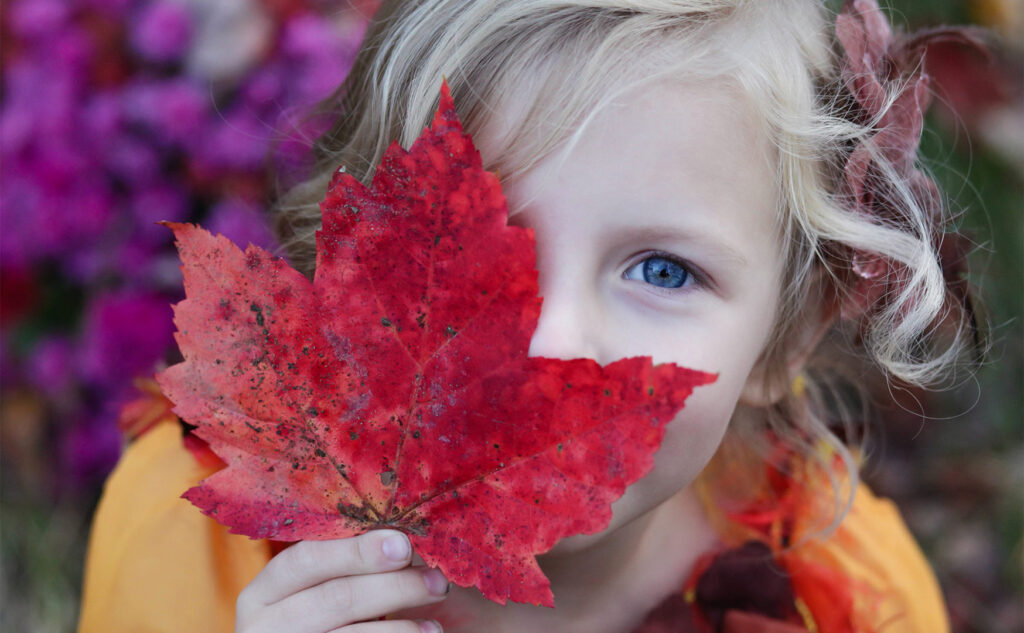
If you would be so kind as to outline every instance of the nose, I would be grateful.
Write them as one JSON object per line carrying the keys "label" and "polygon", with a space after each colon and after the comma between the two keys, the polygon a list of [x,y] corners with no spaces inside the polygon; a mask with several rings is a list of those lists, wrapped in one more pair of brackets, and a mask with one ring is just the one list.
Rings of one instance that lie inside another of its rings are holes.
{"label": "nose", "polygon": [[588,300],[584,292],[568,289],[558,289],[549,287],[546,293],[542,292],[542,304],[539,319],[529,345],[528,355],[560,359],[588,358],[599,360],[599,348],[600,315],[593,302]]}

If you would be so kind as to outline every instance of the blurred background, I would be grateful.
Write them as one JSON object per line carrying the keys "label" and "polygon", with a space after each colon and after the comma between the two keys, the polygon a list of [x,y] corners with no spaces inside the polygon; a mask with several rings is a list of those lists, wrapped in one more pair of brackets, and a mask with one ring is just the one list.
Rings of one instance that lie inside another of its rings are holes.
{"label": "blurred background", "polygon": [[[0,630],[64,632],[75,630],[87,528],[105,477],[121,453],[118,409],[137,394],[136,382],[174,354],[170,304],[181,298],[181,278],[169,231],[155,221],[194,221],[237,242],[275,248],[263,213],[279,179],[303,173],[307,144],[327,123],[305,115],[310,107],[330,93],[344,78],[378,0],[6,0],[0,10],[0,475]],[[864,477],[882,494],[895,498],[937,571],[957,633],[1024,632],[1024,518],[1024,96],[1024,0],[892,0],[894,23],[915,28],[941,24],[977,24],[992,30],[992,60],[952,47],[929,52],[927,64],[937,96],[923,139],[924,155],[978,247],[972,256],[972,276],[993,334],[992,358],[976,375],[959,376],[957,389],[947,392],[903,391],[874,427],[875,448]]]}

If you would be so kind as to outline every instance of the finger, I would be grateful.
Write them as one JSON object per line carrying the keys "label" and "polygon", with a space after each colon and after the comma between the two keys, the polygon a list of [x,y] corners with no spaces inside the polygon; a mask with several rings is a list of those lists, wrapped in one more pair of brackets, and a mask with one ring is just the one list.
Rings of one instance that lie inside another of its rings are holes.
{"label": "finger", "polygon": [[274,557],[239,597],[237,606],[240,611],[247,611],[278,602],[289,596],[334,578],[390,571],[407,566],[411,558],[411,547],[407,536],[397,530],[372,530],[356,537],[324,541],[305,541],[295,544]]}
{"label": "finger", "polygon": [[443,633],[442,627],[437,622],[429,620],[414,621],[410,620],[396,620],[394,621],[383,621],[360,623],[333,630],[328,633]]}
{"label": "finger", "polygon": [[261,617],[261,630],[274,631],[286,630],[297,633],[311,633],[334,629],[347,625],[370,620],[404,609],[435,603],[446,598],[449,586],[447,579],[436,569],[415,569],[409,568],[396,571],[335,579],[302,591],[266,608]]}

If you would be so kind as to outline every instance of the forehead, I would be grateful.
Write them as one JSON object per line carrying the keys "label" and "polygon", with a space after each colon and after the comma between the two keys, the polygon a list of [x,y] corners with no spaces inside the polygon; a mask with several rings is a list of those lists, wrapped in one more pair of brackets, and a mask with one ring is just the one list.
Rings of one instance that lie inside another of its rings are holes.
{"label": "forehead", "polygon": [[[591,113],[574,132],[567,135],[556,148],[507,187],[512,214],[540,200],[544,209],[561,209],[566,220],[578,223],[600,219],[606,225],[628,224],[678,230],[692,234],[719,234],[733,251],[745,251],[755,258],[778,254],[779,192],[775,153],[761,117],[746,93],[725,78],[684,80],[674,79],[653,81],[616,95]],[[485,160],[499,163],[510,140],[503,137],[531,106],[528,90],[497,109],[493,126],[487,126],[479,144]]]}

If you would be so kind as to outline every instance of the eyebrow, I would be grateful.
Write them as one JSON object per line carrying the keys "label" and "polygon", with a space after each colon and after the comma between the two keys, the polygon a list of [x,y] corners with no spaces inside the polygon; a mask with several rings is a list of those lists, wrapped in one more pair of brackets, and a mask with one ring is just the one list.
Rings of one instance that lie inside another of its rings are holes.
{"label": "eyebrow", "polygon": [[672,240],[705,245],[712,254],[717,258],[732,260],[743,266],[747,265],[748,261],[741,251],[718,234],[712,233],[695,228],[683,229],[677,226],[657,225],[650,225],[639,227],[625,225],[616,230],[616,235],[643,240]]}

